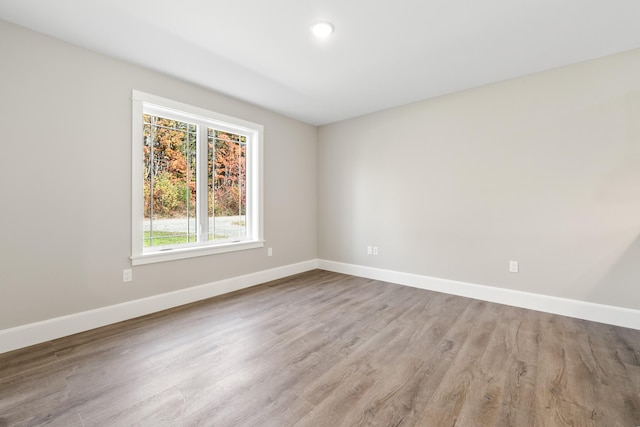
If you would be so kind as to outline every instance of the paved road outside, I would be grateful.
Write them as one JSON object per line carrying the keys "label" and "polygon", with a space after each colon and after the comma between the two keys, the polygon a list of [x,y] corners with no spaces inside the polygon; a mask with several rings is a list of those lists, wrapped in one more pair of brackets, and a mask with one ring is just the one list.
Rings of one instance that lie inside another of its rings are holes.
{"label": "paved road outside", "polygon": [[[220,237],[225,236],[229,238],[238,238],[245,235],[245,216],[230,216],[228,217],[218,217],[209,219],[209,231]],[[170,219],[154,219],[152,223],[149,219],[144,221],[144,231],[150,231],[152,226],[154,231],[184,233],[191,232],[195,232],[196,228],[194,217],[188,220],[186,218],[174,218]]]}

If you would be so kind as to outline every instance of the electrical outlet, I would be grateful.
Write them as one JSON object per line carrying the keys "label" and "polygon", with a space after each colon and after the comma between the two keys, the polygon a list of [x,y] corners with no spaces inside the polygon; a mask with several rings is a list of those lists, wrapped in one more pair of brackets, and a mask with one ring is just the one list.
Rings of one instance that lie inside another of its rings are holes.
{"label": "electrical outlet", "polygon": [[132,280],[132,269],[124,269],[123,272],[123,282],[131,282]]}
{"label": "electrical outlet", "polygon": [[519,271],[519,265],[518,261],[513,261],[513,260],[509,262],[509,272],[514,273],[518,273]]}
{"label": "electrical outlet", "polygon": [[373,255],[377,256],[379,253],[378,247],[376,246],[374,246],[373,249]]}
{"label": "electrical outlet", "polygon": [[368,255],[372,255],[372,246],[367,246],[367,253]]}
{"label": "electrical outlet", "polygon": [[273,247],[272,249],[271,247],[267,249],[267,254],[269,257],[273,256]]}

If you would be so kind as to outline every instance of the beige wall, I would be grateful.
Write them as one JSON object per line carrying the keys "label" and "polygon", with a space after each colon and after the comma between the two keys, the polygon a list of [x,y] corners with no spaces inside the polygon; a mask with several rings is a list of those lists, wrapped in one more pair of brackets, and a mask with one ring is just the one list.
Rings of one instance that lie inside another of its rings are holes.
{"label": "beige wall", "polygon": [[[0,21],[0,145],[2,154],[0,228],[0,329],[17,326],[317,258],[640,309],[640,261],[640,50],[514,80],[316,128],[251,105],[127,63],[121,62]],[[122,269],[130,267],[130,199],[131,89],[137,89],[265,125],[265,237],[275,256],[267,257],[264,249],[135,267],[133,283],[122,284]],[[516,275],[506,272],[509,259],[519,260],[521,272]],[[380,246],[380,256],[366,256],[366,245]]]}
{"label": "beige wall", "polygon": [[[160,74],[109,58],[0,21],[0,192],[2,200],[0,211],[0,329],[52,318],[316,258],[316,128],[265,110]],[[130,267],[131,225],[131,89],[136,89],[237,117],[264,125],[264,192],[265,248],[133,268],[133,283],[122,284],[122,269]],[[274,257],[266,257],[266,246],[274,248]]]}
{"label": "beige wall", "polygon": [[[640,52],[636,51],[500,83],[320,127],[318,141],[318,214],[319,258],[329,260],[619,306],[640,310]],[[508,260],[520,261],[520,274],[508,274]],[[379,245],[380,256],[366,255],[366,245]]]}

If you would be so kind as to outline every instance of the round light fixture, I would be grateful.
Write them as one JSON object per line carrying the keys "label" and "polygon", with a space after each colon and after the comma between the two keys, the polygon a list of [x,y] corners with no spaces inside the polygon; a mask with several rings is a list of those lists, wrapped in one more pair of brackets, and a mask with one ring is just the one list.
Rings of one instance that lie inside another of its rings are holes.
{"label": "round light fixture", "polygon": [[326,22],[318,22],[313,24],[310,29],[312,33],[315,36],[319,38],[325,38],[332,34],[334,30],[333,24]]}

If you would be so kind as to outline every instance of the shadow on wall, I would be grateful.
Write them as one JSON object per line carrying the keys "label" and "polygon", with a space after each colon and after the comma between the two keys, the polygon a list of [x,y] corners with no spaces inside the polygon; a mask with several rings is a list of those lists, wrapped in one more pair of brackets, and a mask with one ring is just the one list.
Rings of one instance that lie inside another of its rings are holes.
{"label": "shadow on wall", "polygon": [[[611,172],[605,179],[599,189],[595,192],[594,197],[595,201],[606,205],[626,203],[636,203],[640,202],[640,188],[637,183],[640,183],[640,154],[634,155],[632,149],[627,159],[616,169]],[[640,224],[640,217],[638,221]]]}
{"label": "shadow on wall", "polygon": [[608,269],[600,272],[600,277],[584,278],[589,282],[593,283],[593,292],[587,297],[594,301],[608,302],[618,305],[623,301],[626,308],[640,309],[640,232],[637,228],[640,221],[640,211],[637,206],[640,201],[640,155],[634,154],[634,150],[630,150],[630,154],[620,166],[619,168],[613,171],[594,195],[594,199],[601,204],[608,206],[616,205],[617,212],[625,212],[618,220],[629,226],[633,224],[636,228],[635,232],[630,236],[635,236],[627,248],[614,259]]}
{"label": "shadow on wall", "polygon": [[587,275],[583,276],[584,282],[590,283],[592,290],[586,297],[589,301],[598,301],[599,303],[615,305],[640,310],[640,235],[636,235],[636,237],[631,243],[612,263],[608,269],[600,270],[601,266],[595,266],[588,271],[601,270],[596,272],[590,277]]}

